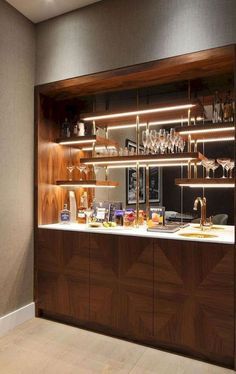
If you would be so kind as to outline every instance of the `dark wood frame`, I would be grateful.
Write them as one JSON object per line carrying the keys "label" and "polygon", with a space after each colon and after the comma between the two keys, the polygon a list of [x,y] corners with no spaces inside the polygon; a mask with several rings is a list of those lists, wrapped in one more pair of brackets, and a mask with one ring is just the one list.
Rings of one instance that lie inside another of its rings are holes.
{"label": "dark wood frame", "polygon": [[[234,44],[229,46],[202,51],[166,59],[146,63],[100,73],[37,86],[35,90],[35,150],[34,207],[35,211],[34,220],[34,239],[35,249],[34,253],[35,265],[34,280],[35,284],[34,291],[34,296],[36,308],[36,315],[47,315],[39,307],[39,300],[40,296],[38,288],[39,262],[38,256],[40,248],[38,224],[42,222],[39,218],[39,212],[42,208],[41,204],[45,205],[52,202],[54,193],[52,189],[48,188],[44,195],[44,199],[39,200],[41,184],[45,182],[41,178],[40,170],[47,169],[47,163],[43,158],[40,166],[38,161],[41,156],[40,149],[43,140],[42,131],[46,131],[49,125],[53,125],[48,117],[47,124],[43,118],[43,99],[48,107],[58,101],[79,96],[84,96],[103,92],[148,86],[172,82],[184,79],[190,79],[229,72],[234,72],[234,96],[236,102],[236,49]],[[64,322],[73,323],[72,318],[55,313],[48,313],[49,318],[56,318]],[[56,217],[56,210],[49,205],[49,219],[46,216],[43,223],[51,223],[51,217]],[[234,271],[234,289],[236,282],[236,267],[235,244],[234,247],[233,261]],[[171,348],[162,343],[158,346],[167,349],[172,349],[182,354],[190,354],[177,349],[179,347]],[[232,312],[235,318],[236,303],[235,290],[234,291],[234,309]],[[58,134],[50,134],[50,140],[58,138]],[[86,328],[97,330],[97,326],[90,324]],[[236,352],[234,343],[234,352],[235,362],[234,366],[236,369]],[[112,334],[112,332],[100,329],[99,331]],[[236,211],[236,198],[234,198],[235,213]],[[198,249],[198,243],[195,243],[195,248]],[[49,178],[47,182],[49,186],[51,180]],[[138,342],[145,343],[145,339],[140,341]],[[236,340],[236,328],[235,329],[235,342]],[[234,189],[234,196],[236,193],[236,189]],[[222,305],[225,303],[222,298]],[[204,356],[200,358],[206,360]],[[201,330],[202,326],[198,328]],[[236,320],[234,324],[236,326]]]}

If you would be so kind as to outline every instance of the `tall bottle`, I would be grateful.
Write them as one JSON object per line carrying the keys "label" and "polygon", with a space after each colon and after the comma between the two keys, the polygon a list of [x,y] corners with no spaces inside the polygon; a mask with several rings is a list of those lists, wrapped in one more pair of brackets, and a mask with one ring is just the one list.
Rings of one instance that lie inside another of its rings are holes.
{"label": "tall bottle", "polygon": [[59,222],[62,224],[70,224],[71,220],[71,213],[69,209],[68,211],[67,204],[64,204],[64,208],[60,211],[59,218]]}
{"label": "tall bottle", "polygon": [[71,217],[70,219],[72,223],[76,223],[77,208],[76,201],[75,192],[73,191],[69,191],[69,197],[70,209]]}
{"label": "tall bottle", "polygon": [[234,113],[233,106],[233,101],[230,94],[230,91],[228,91],[224,102],[223,116],[224,122],[233,122],[234,118],[233,117],[233,111]]}
{"label": "tall bottle", "polygon": [[212,122],[215,123],[223,122],[223,115],[222,100],[219,95],[218,91],[216,91],[214,97],[212,107]]}

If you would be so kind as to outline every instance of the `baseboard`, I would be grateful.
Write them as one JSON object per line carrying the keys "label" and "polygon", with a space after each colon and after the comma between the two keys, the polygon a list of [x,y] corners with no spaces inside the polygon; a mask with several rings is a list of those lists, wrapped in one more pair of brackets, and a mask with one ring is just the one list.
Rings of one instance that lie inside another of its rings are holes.
{"label": "baseboard", "polygon": [[0,337],[4,335],[11,330],[17,326],[30,319],[34,318],[35,314],[35,303],[33,302],[16,310],[4,316],[0,317]]}

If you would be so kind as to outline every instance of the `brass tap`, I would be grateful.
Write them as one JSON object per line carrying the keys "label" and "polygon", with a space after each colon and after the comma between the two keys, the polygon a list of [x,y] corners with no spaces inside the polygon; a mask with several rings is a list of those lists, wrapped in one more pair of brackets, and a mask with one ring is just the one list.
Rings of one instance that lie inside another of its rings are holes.
{"label": "brass tap", "polygon": [[202,231],[204,228],[204,226],[208,226],[206,216],[206,199],[205,197],[201,198],[202,197],[197,197],[194,202],[193,210],[197,210],[198,206],[198,203],[200,203],[201,207],[201,212],[200,227]]}

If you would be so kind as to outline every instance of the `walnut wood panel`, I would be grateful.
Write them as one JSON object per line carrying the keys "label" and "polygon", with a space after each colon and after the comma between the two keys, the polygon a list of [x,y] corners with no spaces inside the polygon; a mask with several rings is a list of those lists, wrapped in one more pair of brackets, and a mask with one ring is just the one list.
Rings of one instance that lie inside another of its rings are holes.
{"label": "walnut wood panel", "polygon": [[118,315],[120,306],[119,299],[119,253],[118,238],[117,236],[97,234],[92,234],[90,237],[90,322],[98,327],[114,331],[118,331]]}
{"label": "walnut wood panel", "polygon": [[129,237],[119,237],[119,287],[120,299],[119,322],[119,328],[122,333],[129,338],[148,341],[153,335],[153,250],[153,239]]}
{"label": "walnut wood panel", "polygon": [[[59,135],[59,125],[57,121],[57,107],[53,100],[41,94],[38,98],[38,117],[37,121],[38,129],[38,139],[36,159],[37,177],[38,186],[36,186],[36,194],[35,198],[39,200],[35,204],[36,211],[38,211],[38,217],[36,217],[36,225],[40,224],[57,223],[59,212],[62,208],[64,203],[68,201],[68,191],[55,185],[57,180],[68,180],[68,173],[66,168],[69,164],[76,165],[80,164],[80,158],[87,155],[83,152],[68,146],[63,146],[56,143],[55,140]],[[84,190],[80,189],[75,191],[77,201],[79,202],[81,194]],[[79,172],[76,168],[73,172],[73,179],[79,179]],[[92,201],[93,190],[88,190],[88,200]],[[87,177],[91,178],[91,170]]]}
{"label": "walnut wood panel", "polygon": [[38,300],[37,307],[42,310],[61,314],[77,318],[80,322],[88,321],[89,315],[89,235],[82,233],[67,232],[52,230],[46,230],[40,229],[38,237],[38,274],[37,278]]}
{"label": "walnut wood panel", "polygon": [[84,96],[102,92],[122,90],[140,87],[144,87],[162,84],[177,81],[209,76],[227,72],[233,72],[234,68],[234,45],[224,47],[211,49],[203,51],[192,53],[137,65],[104,72],[56,82],[39,86],[41,92],[59,99],[63,99],[75,96]]}
{"label": "walnut wood panel", "polygon": [[234,348],[234,267],[234,251],[233,246],[206,243],[201,243],[161,240],[154,240],[154,253],[155,267],[154,274],[155,284],[154,331],[157,344],[166,348],[171,348],[183,353],[189,354],[206,360],[231,367],[233,366]]}

